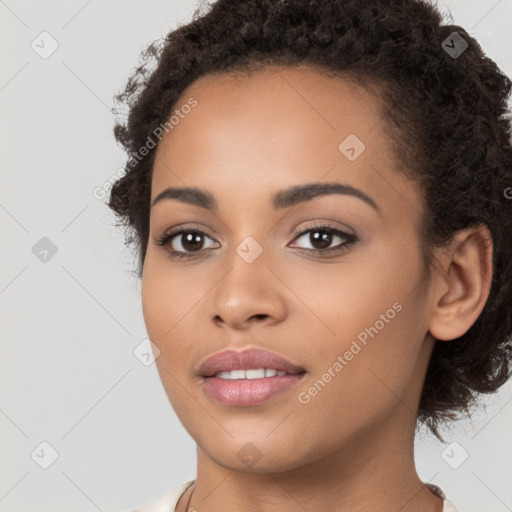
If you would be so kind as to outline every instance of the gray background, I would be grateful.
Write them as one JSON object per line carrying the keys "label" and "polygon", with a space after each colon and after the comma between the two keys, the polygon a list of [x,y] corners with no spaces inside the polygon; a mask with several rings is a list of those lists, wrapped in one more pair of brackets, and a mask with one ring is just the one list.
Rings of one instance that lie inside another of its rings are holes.
{"label": "gray background", "polygon": [[[145,45],[190,18],[198,2],[151,0],[142,2],[83,0],[45,2],[0,0],[0,101],[1,105],[0,130],[0,218],[2,229],[0,288],[1,323],[0,392],[0,511],[123,511],[152,500],[195,476],[195,445],[181,425],[168,402],[154,364],[146,366],[133,353],[147,336],[142,317],[139,282],[129,273],[134,262],[108,208],[92,194],[123,166],[124,155],[112,139],[112,97],[124,84]],[[446,435],[446,446],[427,435],[417,438],[417,467],[423,480],[439,484],[463,512],[504,512],[512,510],[512,435],[512,388],[510,384],[488,399],[470,422],[461,422]],[[508,75],[512,75],[512,0],[453,0],[438,3],[444,13],[450,10],[456,23],[466,28]],[[56,52],[44,59],[30,46],[34,40],[41,52],[50,50],[53,39],[59,44]],[[59,456],[46,470],[40,466],[51,462],[52,448]],[[456,469],[450,466],[458,465],[467,451],[469,457]]]}

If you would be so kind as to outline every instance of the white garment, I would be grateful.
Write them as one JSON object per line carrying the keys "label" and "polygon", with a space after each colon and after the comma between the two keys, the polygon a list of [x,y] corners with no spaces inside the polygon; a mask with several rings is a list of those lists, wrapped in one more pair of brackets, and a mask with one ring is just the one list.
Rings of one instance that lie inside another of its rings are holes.
{"label": "white garment", "polygon": [[[158,499],[127,512],[175,512],[175,509],[178,502],[183,493],[194,483],[194,479],[178,486]],[[449,501],[443,491],[437,485],[426,483],[431,491],[442,499],[444,504],[443,512],[460,512],[455,507],[451,501]]]}

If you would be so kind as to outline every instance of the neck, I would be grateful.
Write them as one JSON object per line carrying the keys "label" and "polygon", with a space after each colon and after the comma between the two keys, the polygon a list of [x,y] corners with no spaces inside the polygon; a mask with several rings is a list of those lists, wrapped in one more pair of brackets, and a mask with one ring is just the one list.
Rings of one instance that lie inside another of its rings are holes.
{"label": "neck", "polygon": [[411,411],[402,405],[398,405],[393,419],[378,431],[360,432],[345,443],[341,449],[308,465],[277,472],[254,468],[250,472],[227,468],[214,460],[198,446],[197,451],[197,477],[191,493],[178,503],[183,508],[191,496],[189,507],[204,512],[223,510],[274,512],[289,512],[328,509],[335,512],[361,512],[371,510],[386,512],[441,512],[443,508],[442,500],[430,492],[417,475],[414,462],[414,432],[415,418]]}

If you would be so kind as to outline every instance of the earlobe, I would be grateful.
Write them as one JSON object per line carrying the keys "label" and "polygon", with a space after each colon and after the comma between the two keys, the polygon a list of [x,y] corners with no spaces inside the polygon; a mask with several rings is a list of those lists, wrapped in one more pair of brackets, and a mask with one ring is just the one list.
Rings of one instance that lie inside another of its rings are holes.
{"label": "earlobe", "polygon": [[467,228],[456,233],[449,247],[445,249],[439,260],[440,264],[437,274],[433,280],[432,309],[429,331],[434,337],[440,340],[453,340],[467,332],[477,319],[483,309],[488,298],[491,286],[493,269],[492,260],[493,249],[490,231],[485,224],[481,224],[476,227]]}

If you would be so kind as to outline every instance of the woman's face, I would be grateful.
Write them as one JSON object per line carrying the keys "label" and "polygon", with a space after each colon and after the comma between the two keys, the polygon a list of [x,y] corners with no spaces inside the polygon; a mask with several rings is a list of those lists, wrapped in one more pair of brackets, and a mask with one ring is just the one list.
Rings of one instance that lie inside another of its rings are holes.
{"label": "woman's face", "polygon": [[[323,77],[312,70],[272,68],[238,79],[228,75],[202,77],[187,89],[177,104],[172,124],[158,146],[152,181],[151,201],[168,188],[197,188],[213,197],[216,209],[193,203],[194,194],[162,198],[151,208],[149,240],[142,277],[142,305],[148,336],[161,352],[156,361],[163,386],[181,422],[208,458],[225,467],[256,472],[284,471],[305,465],[337,452],[345,454],[368,439],[375,445],[414,427],[419,396],[432,347],[428,311],[429,282],[421,255],[417,228],[423,208],[420,193],[397,172],[387,148],[386,130],[373,97],[341,79]],[[215,382],[199,374],[206,359],[227,349],[238,351],[250,348],[261,349],[278,355],[304,371],[300,376],[268,377],[240,381],[215,378]],[[282,381],[284,390],[264,400],[256,393],[239,395],[241,389],[267,389],[272,378]],[[307,193],[288,196],[293,187],[327,184],[344,185],[324,194]],[[156,242],[171,231],[185,230],[160,247]],[[173,250],[185,257],[170,259]]]}

